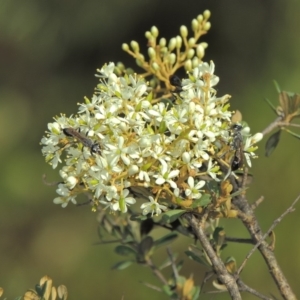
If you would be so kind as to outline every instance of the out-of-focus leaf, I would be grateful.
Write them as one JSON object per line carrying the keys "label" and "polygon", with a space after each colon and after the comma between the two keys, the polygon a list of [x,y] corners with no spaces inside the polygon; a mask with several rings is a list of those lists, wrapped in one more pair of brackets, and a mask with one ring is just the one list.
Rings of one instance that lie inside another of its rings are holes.
{"label": "out-of-focus leaf", "polygon": [[68,295],[67,287],[64,285],[59,285],[57,289],[59,297],[64,300],[66,300]]}
{"label": "out-of-focus leaf", "polygon": [[182,260],[180,261],[177,263],[176,262],[176,267],[178,272],[182,269],[184,261]]}
{"label": "out-of-focus leaf", "polygon": [[193,295],[192,300],[196,300],[199,299],[199,295],[201,290],[199,286],[195,286],[193,291]]}
{"label": "out-of-focus leaf", "polygon": [[201,198],[194,201],[192,205],[192,208],[201,207],[203,207],[207,205],[211,202],[211,195],[207,194],[204,194]]}
{"label": "out-of-focus leaf", "polygon": [[144,256],[148,254],[153,246],[154,242],[152,237],[148,236],[144,238],[139,245],[139,252]]}
{"label": "out-of-focus leaf", "polygon": [[47,300],[50,298],[52,287],[52,279],[48,276],[43,276],[40,280],[40,286],[43,287],[43,297]]}
{"label": "out-of-focus leaf", "polygon": [[277,81],[274,80],[273,82],[278,93],[282,92],[281,91],[279,84],[278,85]]}
{"label": "out-of-focus leaf", "polygon": [[2,296],[4,291],[2,287],[0,287],[0,298]]}
{"label": "out-of-focus leaf", "polygon": [[163,98],[162,98],[160,102],[164,103],[166,107],[170,108],[169,109],[173,107],[174,105],[173,101],[171,100],[173,99]]}
{"label": "out-of-focus leaf", "polygon": [[266,98],[265,99],[265,100],[270,106],[275,113],[277,115],[278,115],[276,107],[271,103],[271,101]]}
{"label": "out-of-focus leaf", "polygon": [[186,251],[185,252],[185,253],[188,257],[196,262],[197,262],[203,265],[208,266],[208,264],[205,259],[204,259],[201,257],[197,255],[193,252],[189,250],[188,250]]}
{"label": "out-of-focus leaf", "polygon": [[140,232],[142,236],[144,236],[151,232],[151,230],[152,230],[154,226],[154,222],[152,218],[148,218],[150,219],[147,219],[141,222],[140,228]]}
{"label": "out-of-focus leaf", "polygon": [[171,297],[174,292],[169,285],[164,285],[162,288],[162,289],[166,294],[167,296]]}
{"label": "out-of-focus leaf", "polygon": [[284,130],[286,131],[294,137],[298,138],[299,139],[300,139],[300,135],[293,132],[287,129]]}
{"label": "out-of-focus leaf", "polygon": [[[50,296],[51,294],[51,299],[49,298],[49,300],[55,300],[56,300],[57,294],[57,292],[54,286],[52,286]],[[63,300],[67,299],[67,297],[61,299],[63,299]],[[44,300],[48,300],[48,298],[46,299]]]}
{"label": "out-of-focus leaf", "polygon": [[124,256],[133,255],[135,256],[137,253],[135,250],[130,247],[129,247],[125,245],[119,245],[115,248],[115,252],[120,255]]}
{"label": "out-of-focus leaf", "polygon": [[238,110],[237,109],[233,115],[232,114],[231,121],[234,123],[240,123],[242,120],[242,115],[240,111]]}
{"label": "out-of-focus leaf", "polygon": [[278,144],[280,140],[281,130],[282,129],[280,129],[269,137],[268,141],[266,143],[265,150],[265,154],[268,158],[270,156],[273,151],[274,151]]}
{"label": "out-of-focus leaf", "polygon": [[125,260],[127,261],[121,261],[115,264],[112,268],[114,270],[123,270],[130,266],[134,261],[130,260]]}
{"label": "out-of-focus leaf", "polygon": [[231,198],[235,197],[241,194],[249,188],[247,187],[240,189],[237,191],[231,194],[230,195]]}
{"label": "out-of-focus leaf", "polygon": [[[169,267],[172,263],[169,257],[167,257],[167,259],[163,261],[163,263],[159,266],[159,270],[163,270],[164,268]],[[175,253],[173,255],[173,260],[175,261],[178,255],[179,254]]]}
{"label": "out-of-focus leaf", "polygon": [[39,300],[40,298],[37,293],[37,292],[33,290],[29,290],[24,294],[23,299],[26,300]]}
{"label": "out-of-focus leaf", "polygon": [[176,233],[170,233],[161,238],[155,241],[154,240],[154,245],[156,249],[160,247],[168,244],[174,241],[178,236]]}
{"label": "out-of-focus leaf", "polygon": [[225,232],[223,227],[216,227],[213,233],[213,238],[215,242],[219,245],[223,244],[223,242],[225,239]]}
{"label": "out-of-focus leaf", "polygon": [[162,220],[166,223],[171,223],[178,219],[178,218],[187,211],[184,210],[172,210],[165,212],[162,217]]}
{"label": "out-of-focus leaf", "polygon": [[142,221],[147,219],[147,216],[136,214],[134,214],[130,216],[130,220],[133,221]]}
{"label": "out-of-focus leaf", "polygon": [[234,257],[229,257],[228,259],[227,257],[225,264],[226,268],[229,273],[233,274],[235,273],[237,269],[236,264],[236,259],[235,261]]}

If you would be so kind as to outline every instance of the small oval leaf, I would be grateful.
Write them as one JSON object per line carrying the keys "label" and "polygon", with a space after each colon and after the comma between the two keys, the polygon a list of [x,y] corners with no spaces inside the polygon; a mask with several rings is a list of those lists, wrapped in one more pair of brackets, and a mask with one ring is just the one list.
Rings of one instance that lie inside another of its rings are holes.
{"label": "small oval leaf", "polygon": [[162,217],[162,220],[166,223],[171,223],[177,220],[180,216],[186,212],[185,210],[172,210],[165,212]]}
{"label": "small oval leaf", "polygon": [[135,255],[138,253],[135,250],[130,247],[129,247],[125,245],[120,245],[115,248],[115,252],[120,255],[125,256],[131,255]]}
{"label": "small oval leaf", "polygon": [[178,235],[175,233],[170,233],[161,238],[155,241],[154,244],[155,248],[158,248],[165,245],[170,243],[176,239]]}
{"label": "small oval leaf", "polygon": [[139,246],[139,251],[143,256],[147,255],[150,251],[154,243],[153,238],[149,236],[148,236],[144,238],[141,242]]}
{"label": "small oval leaf", "polygon": [[128,260],[124,261],[121,261],[115,264],[112,268],[114,270],[123,270],[130,266],[133,262],[134,261]]}
{"label": "small oval leaf", "polygon": [[265,154],[268,158],[270,156],[273,151],[274,151],[278,144],[280,140],[281,130],[278,130],[278,131],[271,135],[267,141],[266,143],[265,150]]}
{"label": "small oval leaf", "polygon": [[211,195],[207,194],[204,194],[201,198],[194,201],[192,205],[192,208],[201,207],[207,206],[211,201]]}
{"label": "small oval leaf", "polygon": [[185,252],[185,253],[188,257],[196,262],[197,262],[203,265],[208,266],[208,264],[205,260],[205,259],[202,258],[194,253],[194,252],[188,250],[186,251]]}

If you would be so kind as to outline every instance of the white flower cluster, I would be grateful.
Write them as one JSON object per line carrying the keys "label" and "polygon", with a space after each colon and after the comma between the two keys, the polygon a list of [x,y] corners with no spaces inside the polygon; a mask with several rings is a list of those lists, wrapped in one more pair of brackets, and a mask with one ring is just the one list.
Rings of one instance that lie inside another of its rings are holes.
{"label": "white flower cluster", "polygon": [[[64,183],[59,184],[57,191],[59,195],[53,202],[66,207],[69,201],[76,203],[76,195],[85,192],[92,193],[94,202],[103,204],[113,211],[127,212],[127,206],[136,203],[136,196],[130,192],[132,187],[141,187],[150,192],[147,202],[141,205],[143,214],[153,213],[158,214],[167,209],[167,204],[160,204],[161,200],[175,203],[179,199],[201,199],[205,182],[202,178],[207,175],[218,182],[223,175],[220,169],[218,155],[224,147],[230,148],[232,138],[230,132],[232,112],[228,111],[229,94],[217,99],[214,88],[220,79],[214,75],[214,63],[199,64],[187,78],[182,80],[182,90],[171,105],[153,98],[153,92],[142,77],[128,75],[121,77],[115,76],[113,63],[106,65],[100,70],[100,81],[96,93],[91,100],[86,99],[85,103],[81,104],[77,115],[68,118],[63,115],[55,118],[55,122],[48,124],[48,132],[41,142],[43,146],[42,151],[47,160],[55,169],[61,161],[61,156],[64,151],[67,153],[64,166],[59,170]],[[260,139],[247,138],[249,147]],[[100,145],[100,151],[94,151]]]}

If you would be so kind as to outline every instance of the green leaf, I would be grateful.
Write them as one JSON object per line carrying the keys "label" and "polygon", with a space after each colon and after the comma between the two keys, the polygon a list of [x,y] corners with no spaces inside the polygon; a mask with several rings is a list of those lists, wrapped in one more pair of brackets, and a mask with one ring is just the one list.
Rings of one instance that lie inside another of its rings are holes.
{"label": "green leaf", "polygon": [[[169,257],[167,257],[159,267],[159,270],[163,270],[164,268],[169,267],[172,263]],[[178,255],[177,253],[173,253],[173,260],[175,261]]]}
{"label": "green leaf", "polygon": [[275,113],[277,115],[278,115],[276,107],[270,102],[270,99],[269,101],[266,97],[265,100],[270,106]]}
{"label": "green leaf", "polygon": [[160,247],[168,244],[174,241],[178,236],[176,233],[170,233],[161,238],[155,241],[154,240],[154,245],[156,249]]}
{"label": "green leaf", "polygon": [[176,268],[178,272],[182,269],[184,262],[184,260],[182,260],[177,263],[176,264]]}
{"label": "green leaf", "polygon": [[201,286],[194,286],[193,291],[193,293],[192,300],[196,300],[199,299],[199,295],[201,290],[200,287]]}
{"label": "green leaf", "polygon": [[265,154],[268,158],[270,156],[273,151],[274,151],[278,144],[280,140],[281,130],[281,129],[279,130],[270,136],[266,143],[265,150]]}
{"label": "green leaf", "polygon": [[133,221],[143,221],[147,219],[147,216],[142,215],[138,214],[134,214],[130,216],[130,220]]}
{"label": "green leaf", "polygon": [[162,216],[162,221],[164,221],[166,223],[171,223],[178,219],[180,216],[186,212],[185,210],[181,210],[177,209],[179,210],[172,210],[165,212]]}
{"label": "green leaf", "polygon": [[143,256],[147,255],[150,251],[154,244],[153,238],[149,236],[148,236],[144,238],[139,245],[139,251]]}
{"label": "green leaf", "polygon": [[299,139],[300,139],[300,135],[293,132],[287,129],[284,130],[286,131],[294,137],[298,138]]}
{"label": "green leaf", "polygon": [[220,232],[222,235],[222,231],[224,231],[224,228],[222,227],[216,227],[213,233],[213,238],[215,242],[218,242],[219,236],[220,238]]}
{"label": "green leaf", "polygon": [[192,205],[192,208],[201,207],[207,206],[211,201],[211,195],[207,194],[204,194],[201,198],[194,201]]}
{"label": "green leaf", "polygon": [[230,195],[231,198],[235,197],[241,194],[246,190],[249,188],[247,187],[240,189],[237,191],[231,194]]}
{"label": "green leaf", "polygon": [[188,257],[196,262],[197,262],[203,265],[208,266],[208,264],[205,259],[204,259],[201,257],[197,255],[193,252],[189,250],[188,250],[184,252]]}
{"label": "green leaf", "polygon": [[174,293],[173,289],[170,289],[172,288],[168,285],[164,285],[162,288],[162,289],[166,294],[166,295],[170,297]]}
{"label": "green leaf", "polygon": [[120,245],[116,247],[115,250],[116,253],[123,256],[134,255],[134,256],[138,253],[135,250],[130,247],[124,245]]}
{"label": "green leaf", "polygon": [[278,93],[281,93],[281,90],[278,83],[276,82],[278,81],[273,80],[273,82]]}
{"label": "green leaf", "polygon": [[130,266],[134,261],[130,260],[125,260],[127,261],[121,261],[115,264],[112,268],[114,270],[123,270]]}

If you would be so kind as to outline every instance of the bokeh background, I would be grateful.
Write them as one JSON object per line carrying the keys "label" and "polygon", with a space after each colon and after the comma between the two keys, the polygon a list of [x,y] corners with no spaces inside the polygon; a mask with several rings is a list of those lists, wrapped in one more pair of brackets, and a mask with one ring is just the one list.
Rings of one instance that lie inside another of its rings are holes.
{"label": "bokeh background", "polygon": [[[158,285],[150,270],[135,265],[124,271],[112,271],[111,266],[122,258],[113,253],[114,245],[98,246],[93,244],[98,241],[96,216],[88,206],[77,207],[71,204],[64,209],[52,203],[56,188],[47,186],[42,181],[42,175],[46,174],[49,181],[58,180],[59,176],[44,161],[39,143],[53,116],[62,113],[69,115],[77,112],[77,103],[83,101],[83,96],[91,96],[98,80],[94,77],[97,68],[110,61],[122,61],[128,66],[135,67],[135,63],[121,48],[121,43],[136,40],[145,45],[144,32],[154,25],[158,27],[162,36],[169,38],[177,35],[181,24],[190,26],[191,20],[206,9],[210,9],[212,28],[202,40],[208,43],[205,60],[213,60],[216,65],[216,74],[221,78],[218,87],[218,95],[232,94],[231,108],[240,110],[254,132],[261,131],[276,117],[263,99],[268,97],[275,105],[279,99],[272,80],[277,80],[283,90],[300,92],[300,17],[300,1],[224,0],[220,1],[138,0],[88,0],[82,1],[0,0],[0,159],[1,163],[0,184],[1,193],[0,210],[0,284],[4,289],[6,298],[12,299],[36,284],[44,274],[52,277],[55,285],[64,284],[69,288],[69,299],[122,299],[167,299],[163,295],[149,289],[141,284],[141,280]],[[248,192],[250,202],[263,195],[266,199],[256,211],[263,229],[267,230],[273,221],[287,208],[300,192],[299,168],[300,164],[299,141],[283,133],[280,145],[268,159],[264,155],[264,141],[260,143],[259,158],[253,162],[254,181]],[[299,203],[295,212],[287,216],[276,228],[276,256],[296,294],[300,295],[300,262]],[[256,253],[250,260],[242,275],[243,280],[251,286],[266,294],[272,293],[279,297],[268,271],[260,255]],[[196,284],[201,283],[206,268],[192,262],[182,254],[191,241],[186,239],[180,239],[172,245],[172,252],[178,252],[186,261],[181,273],[187,276],[193,272]],[[237,220],[221,220],[230,236],[249,237]],[[240,264],[251,246],[230,244],[223,257],[233,255]],[[202,299],[230,299],[223,294],[204,295]],[[157,258],[160,262],[167,253],[160,251]],[[244,294],[244,299],[255,299],[250,295]],[[154,235],[161,236],[163,232],[158,231]],[[204,289],[211,290],[209,283]]]}

